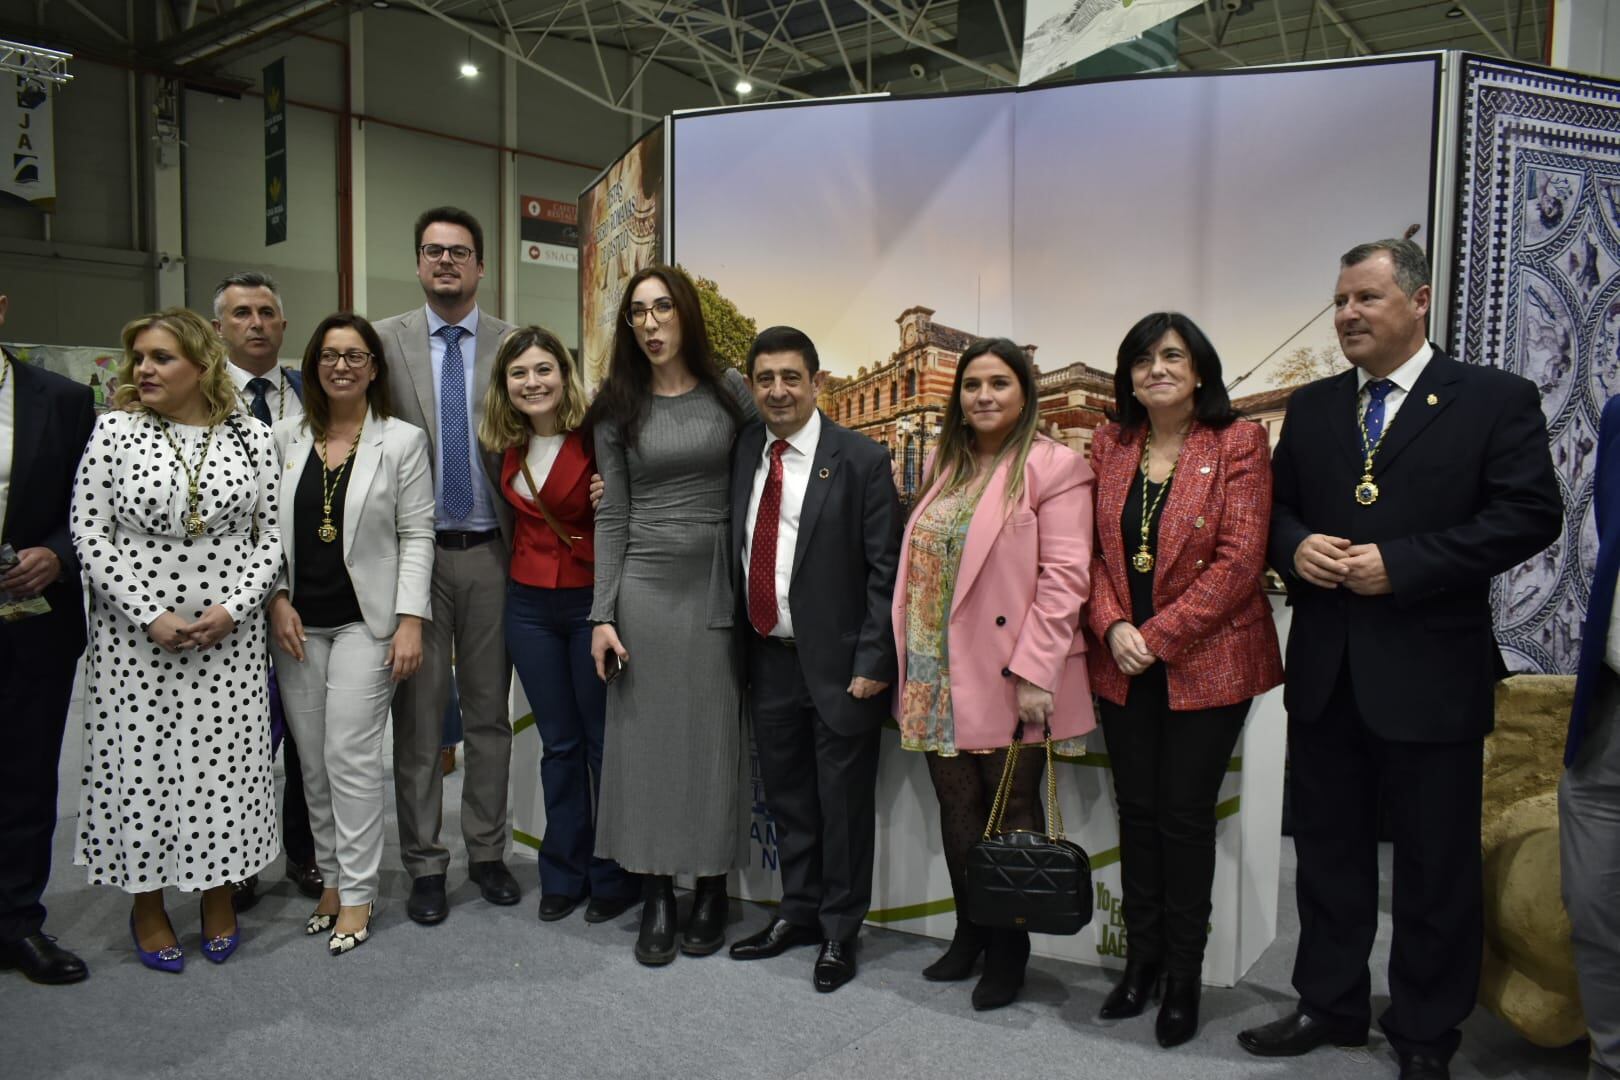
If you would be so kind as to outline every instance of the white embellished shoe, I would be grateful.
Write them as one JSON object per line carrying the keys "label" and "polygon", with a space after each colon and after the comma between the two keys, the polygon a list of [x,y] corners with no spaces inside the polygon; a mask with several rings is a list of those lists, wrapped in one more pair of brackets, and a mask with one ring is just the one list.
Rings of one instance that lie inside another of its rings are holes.
{"label": "white embellished shoe", "polygon": [[368,915],[366,924],[359,930],[352,933],[338,932],[334,931],[329,939],[328,946],[329,955],[336,956],[352,951],[369,939],[372,918],[375,912],[375,904],[368,906]]}

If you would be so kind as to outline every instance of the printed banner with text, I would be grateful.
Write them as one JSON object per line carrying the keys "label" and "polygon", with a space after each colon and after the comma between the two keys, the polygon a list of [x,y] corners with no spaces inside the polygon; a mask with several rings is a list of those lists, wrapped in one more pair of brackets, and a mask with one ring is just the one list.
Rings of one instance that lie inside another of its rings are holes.
{"label": "printed banner with text", "polygon": [[521,199],[521,231],[520,260],[525,263],[572,269],[577,268],[579,239],[577,203],[524,195]]}
{"label": "printed banner with text", "polygon": [[266,218],[265,225],[265,242],[267,246],[285,241],[287,234],[287,167],[286,144],[286,109],[283,59],[277,59],[263,69]]}
{"label": "printed banner with text", "polygon": [[50,86],[21,75],[7,76],[0,97],[0,127],[4,130],[10,152],[6,167],[0,174],[0,191],[25,201],[47,212],[54,210],[56,187],[52,110],[53,94]]}
{"label": "printed banner with text", "polygon": [[578,216],[581,320],[580,352],[586,384],[594,387],[604,376],[613,340],[614,324],[625,283],[639,270],[661,259],[665,194],[664,173],[665,136],[663,124],[649,131],[580,195]]}

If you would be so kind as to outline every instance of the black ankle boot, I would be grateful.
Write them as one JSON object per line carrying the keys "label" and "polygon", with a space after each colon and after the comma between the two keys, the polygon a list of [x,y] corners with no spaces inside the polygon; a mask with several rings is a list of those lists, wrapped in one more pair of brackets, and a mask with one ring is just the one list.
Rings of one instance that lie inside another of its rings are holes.
{"label": "black ankle boot", "polygon": [[676,953],[677,912],[672,878],[668,876],[648,875],[644,883],[644,897],[640,929],[634,948],[634,955],[639,962],[648,966],[659,966],[669,963]]}
{"label": "black ankle boot", "polygon": [[724,943],[728,908],[725,875],[698,878],[690,916],[680,946],[681,952],[693,956],[707,956],[719,950]]}
{"label": "black ankle boot", "polygon": [[1030,947],[1029,934],[1023,931],[991,930],[986,950],[984,971],[971,996],[973,1008],[979,1012],[1003,1007],[1013,1002],[1023,984]]}
{"label": "black ankle boot", "polygon": [[1201,983],[1198,976],[1180,976],[1172,974],[1167,976],[1163,1000],[1156,1022],[1156,1036],[1161,1047],[1170,1048],[1189,1041],[1197,1032]]}
{"label": "black ankle boot", "polygon": [[922,974],[928,981],[959,981],[969,978],[972,974],[979,955],[985,950],[989,935],[987,931],[959,914],[955,932],[949,947],[943,955],[932,964],[924,968]]}
{"label": "black ankle boot", "polygon": [[1109,994],[1099,1012],[1099,1018],[1113,1020],[1138,1016],[1145,1010],[1150,999],[1157,999],[1160,992],[1163,966],[1160,962],[1139,961],[1134,957],[1128,957],[1127,964],[1120,980]]}

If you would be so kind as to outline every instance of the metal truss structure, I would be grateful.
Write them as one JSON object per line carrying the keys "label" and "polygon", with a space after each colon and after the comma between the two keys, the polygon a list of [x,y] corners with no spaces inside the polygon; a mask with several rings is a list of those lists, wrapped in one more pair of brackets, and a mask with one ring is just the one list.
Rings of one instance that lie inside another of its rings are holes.
{"label": "metal truss structure", "polygon": [[[34,8],[31,24],[0,20],[0,36],[62,44],[89,58],[112,53],[152,70],[201,82],[214,77],[232,49],[344,17],[354,8],[379,9],[377,15],[435,20],[450,37],[500,53],[607,109],[648,120],[655,111],[639,105],[643,77],[656,65],[679,71],[712,88],[714,104],[833,96],[881,91],[908,94],[1017,85],[1026,0],[23,0],[7,9]],[[1545,55],[1551,0],[1206,0],[1177,21],[1175,67],[1196,70],[1458,47],[1500,57],[1539,60]],[[542,46],[556,40],[570,41],[594,54],[595,78],[566,74],[545,62]]]}
{"label": "metal truss structure", "polygon": [[67,62],[72,59],[71,54],[12,41],[0,39],[0,72],[27,77],[35,82],[59,85],[66,84],[74,77],[67,72]]}

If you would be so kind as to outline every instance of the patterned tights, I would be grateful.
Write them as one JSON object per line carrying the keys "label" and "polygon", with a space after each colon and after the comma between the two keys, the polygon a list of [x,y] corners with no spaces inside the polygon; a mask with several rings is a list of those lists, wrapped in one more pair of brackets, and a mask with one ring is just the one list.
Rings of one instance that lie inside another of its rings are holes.
{"label": "patterned tights", "polygon": [[[968,851],[982,836],[1004,768],[1006,750],[987,753],[961,752],[950,758],[931,752],[927,754],[929,773],[939,804],[944,852],[954,895],[960,899],[965,893],[965,862]],[[1042,831],[1046,827],[1040,788],[1044,758],[1043,748],[1037,745],[1020,749],[1001,826],[1005,832],[1020,829]]]}

